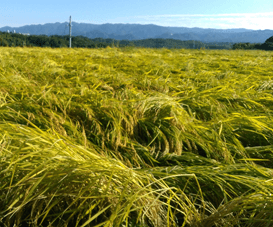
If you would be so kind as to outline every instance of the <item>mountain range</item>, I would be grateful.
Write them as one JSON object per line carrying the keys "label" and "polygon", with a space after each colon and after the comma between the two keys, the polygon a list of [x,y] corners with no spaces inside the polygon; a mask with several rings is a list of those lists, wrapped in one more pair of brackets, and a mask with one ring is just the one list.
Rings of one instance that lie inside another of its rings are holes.
{"label": "mountain range", "polygon": [[[273,30],[261,30],[239,29],[208,29],[202,28],[172,27],[159,26],[151,24],[147,25],[135,24],[92,24],[72,22],[72,36],[84,36],[90,38],[102,38],[106,39],[109,38],[119,40],[136,40],[154,38],[185,40],[195,40],[203,42],[226,42],[237,43],[241,42],[258,43],[263,43],[267,39],[273,35]],[[68,35],[69,31],[67,22],[62,23],[56,22],[58,23],[49,23],[42,25],[28,25],[20,27],[10,27],[8,26],[0,28],[0,31],[5,32],[7,31],[19,33],[28,33],[31,35],[45,35],[49,36],[54,35]]]}

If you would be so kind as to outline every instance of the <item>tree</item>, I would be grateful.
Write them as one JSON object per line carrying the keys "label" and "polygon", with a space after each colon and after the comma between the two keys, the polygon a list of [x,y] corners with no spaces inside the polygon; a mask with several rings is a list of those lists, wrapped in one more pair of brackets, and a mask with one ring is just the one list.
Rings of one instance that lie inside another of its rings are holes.
{"label": "tree", "polygon": [[265,43],[273,43],[273,36],[272,36],[266,40]]}
{"label": "tree", "polygon": [[53,47],[60,47],[60,43],[57,37],[51,37],[50,41],[49,42],[50,46]]}
{"label": "tree", "polygon": [[0,37],[0,46],[9,46],[9,43],[4,39]]}

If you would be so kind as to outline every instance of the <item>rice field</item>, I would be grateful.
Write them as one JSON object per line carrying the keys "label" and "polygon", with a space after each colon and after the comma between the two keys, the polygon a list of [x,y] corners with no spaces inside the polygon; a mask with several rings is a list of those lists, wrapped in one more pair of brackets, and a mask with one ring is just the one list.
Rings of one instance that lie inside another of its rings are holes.
{"label": "rice field", "polygon": [[241,226],[273,226],[273,67],[272,52],[235,50],[181,50],[129,48],[82,49],[17,48],[0,47],[0,227],[31,226],[73,227],[78,226],[164,227],[189,226],[198,227]]}

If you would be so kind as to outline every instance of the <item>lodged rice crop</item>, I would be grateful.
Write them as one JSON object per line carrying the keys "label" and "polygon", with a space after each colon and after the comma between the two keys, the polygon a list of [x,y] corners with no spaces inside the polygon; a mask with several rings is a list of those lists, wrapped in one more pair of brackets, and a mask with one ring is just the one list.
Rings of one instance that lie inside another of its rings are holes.
{"label": "lodged rice crop", "polygon": [[81,49],[19,48],[0,48],[0,226],[154,226],[158,227],[169,226],[273,226],[273,118],[273,61],[271,52],[234,50],[177,50],[134,48]]}

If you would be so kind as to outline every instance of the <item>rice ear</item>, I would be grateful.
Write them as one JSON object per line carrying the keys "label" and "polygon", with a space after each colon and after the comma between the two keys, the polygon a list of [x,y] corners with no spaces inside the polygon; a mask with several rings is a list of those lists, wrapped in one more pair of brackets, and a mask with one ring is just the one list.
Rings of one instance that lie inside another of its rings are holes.
{"label": "rice ear", "polygon": [[273,141],[272,100],[272,53],[261,51],[196,50],[176,49],[116,48],[96,49],[4,48],[0,47],[0,225],[10,226],[22,225],[35,226],[234,226],[272,226],[272,145]]}

